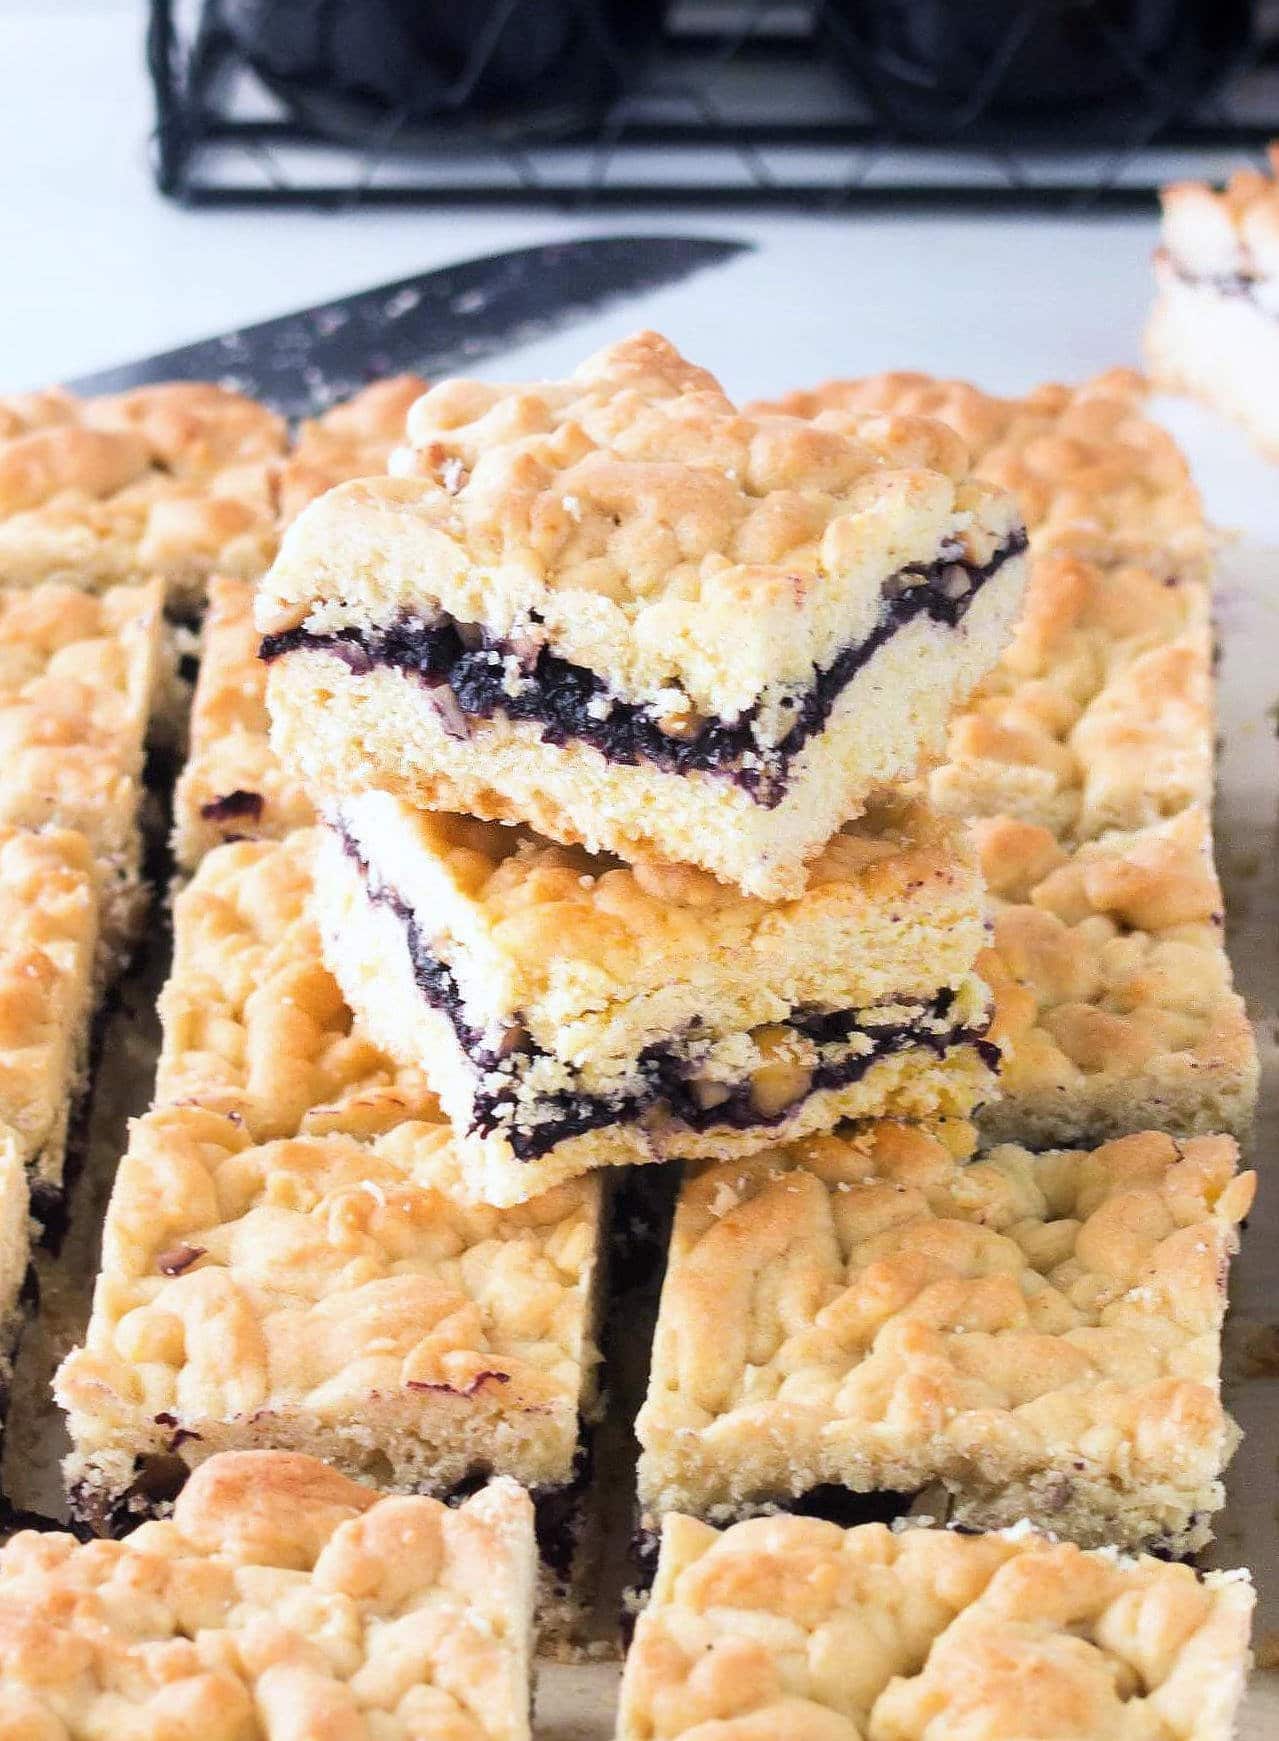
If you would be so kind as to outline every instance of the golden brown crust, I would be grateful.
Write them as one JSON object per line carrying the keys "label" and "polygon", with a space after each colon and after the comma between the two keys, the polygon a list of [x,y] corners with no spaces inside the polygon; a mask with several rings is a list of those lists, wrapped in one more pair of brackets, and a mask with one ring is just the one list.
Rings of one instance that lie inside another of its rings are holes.
{"label": "golden brown crust", "polygon": [[243,580],[217,575],[208,584],[208,604],[201,631],[201,659],[191,714],[189,755],[174,793],[174,850],[181,868],[193,870],[207,851],[221,842],[243,839],[278,839],[315,821],[314,807],[299,777],[284,770],[269,747],[265,696],[267,668],[258,657],[259,638],[253,624],[253,584]]}
{"label": "golden brown crust", "polygon": [[752,1741],[784,1736],[790,1741],[915,1741],[961,1735],[997,1741],[1076,1736],[1092,1741],[1118,1741],[1146,1731],[1209,1741],[1229,1741],[1246,1674],[1253,1593],[1245,1575],[1197,1574],[1188,1567],[1091,1553],[1024,1530],[973,1538],[925,1528],[894,1533],[877,1523],[847,1530],[809,1518],[771,1517],[740,1523],[723,1534],[677,1515],[664,1528],[655,1596],[637,1626],[623,1684],[619,1741]]}
{"label": "golden brown crust", "polygon": [[0,583],[17,587],[58,580],[96,589],[159,574],[182,604],[190,601],[213,568],[254,578],[269,564],[275,548],[275,469],[286,444],[283,420],[245,397],[209,383],[167,383],[93,401],[58,393],[0,400]]}
{"label": "golden brown crust", "polygon": [[95,597],[70,586],[47,585],[28,592],[0,591],[0,746],[3,750],[3,775],[0,779],[0,819],[36,826],[44,822],[79,827],[101,851],[117,850],[119,841],[135,828],[147,724],[157,675],[163,599],[158,582]]}
{"label": "golden brown crust", "polygon": [[755,707],[762,731],[789,692],[870,631],[879,617],[882,581],[908,562],[932,562],[951,540],[982,565],[1017,524],[1010,498],[969,478],[962,443],[943,425],[913,418],[869,418],[854,434],[784,417],[750,418],[657,334],[640,334],[590,359],[566,382],[505,387],[464,380],[442,382],[419,399],[408,416],[409,447],[394,457],[395,477],[340,486],[295,522],[258,600],[258,625],[266,633],[390,623],[402,612],[441,608],[500,637],[518,630],[605,677],[615,696],[728,718]]}
{"label": "golden brown crust", "polygon": [[75,831],[52,829],[39,833],[0,826],[0,1117],[12,1133],[20,1160],[42,1183],[55,1189],[61,1186],[68,1119],[88,1062],[88,1031],[93,1008],[93,971],[98,929],[98,904],[90,843]]}
{"label": "golden brown crust", "polygon": [[807,891],[795,900],[769,904],[688,865],[645,861],[629,865],[603,854],[552,845],[531,831],[444,813],[419,812],[383,793],[366,793],[334,806],[335,823],[353,839],[376,879],[397,890],[462,978],[474,1017],[499,1020],[520,1012],[542,1045],[557,1050],[557,1032],[567,1024],[592,1025],[640,993],[669,991],[676,981],[703,982],[710,998],[741,961],[756,962],[766,991],[750,1022],[781,1018],[796,1003],[837,1009],[902,994],[922,995],[959,981],[982,943],[981,884],[961,832],[924,803],[886,792],[877,795],[869,811],[840,832],[810,867]]}
{"label": "golden brown crust", "polygon": [[1219,1340],[1227,1260],[1252,1193],[1252,1176],[1235,1176],[1237,1149],[1228,1138],[1173,1139],[1150,1131],[1089,1152],[1057,1151],[1039,1157],[1007,1144],[964,1166],[921,1128],[879,1123],[693,1173],[680,1192],[646,1402],[639,1418],[641,1500],[653,1511],[698,1511],[787,1499],[824,1483],[905,1492],[943,1481],[965,1522],[1006,1524],[1024,1512],[1081,1543],[1202,1540],[1206,1514],[1221,1504],[1219,1473],[1236,1437],[1219,1399]]}
{"label": "golden brown crust", "polygon": [[406,416],[413,403],[429,389],[426,381],[416,375],[402,374],[379,381],[313,419],[301,422],[280,476],[280,507],[282,523],[288,525],[311,501],[339,483],[385,472],[392,452],[404,440]]}
{"label": "golden brown crust", "polygon": [[456,1195],[456,1165],[447,1126],[408,1122],[367,1144],[338,1133],[256,1145],[241,1122],[186,1105],[152,1113],[135,1123],[115,1180],[104,1232],[102,1265],[85,1345],[65,1361],[56,1382],[80,1460],[172,1450],[192,1467],[220,1448],[260,1445],[313,1449],[352,1472],[378,1467],[387,1486],[441,1491],[486,1467],[532,1482],[567,1482],[578,1444],[579,1414],[593,1396],[592,1295],[600,1209],[599,1181],[579,1181],[512,1211],[466,1204]]}
{"label": "golden brown crust", "polygon": [[1209,595],[1206,585],[1132,565],[1104,567],[1067,555],[1046,554],[1035,562],[1023,617],[999,664],[952,722],[945,763],[931,776],[930,796],[947,813],[969,817],[1007,815],[1048,827],[1062,842],[1091,840],[1113,829],[1137,829],[1211,800],[1214,733]]}
{"label": "golden brown crust", "polygon": [[20,1532],[0,1550],[0,1627],[5,1668],[0,1694],[0,1731],[76,1738],[132,1732],[169,1740],[240,1741],[251,1733],[358,1741],[375,1731],[389,1741],[439,1734],[453,1741],[527,1741],[534,1548],[531,1505],[514,1482],[495,1482],[455,1510],[426,1497],[382,1496],[305,1456],[240,1452],[211,1459],[187,1484],[169,1521],[145,1524],[126,1541],[83,1544],[61,1533]]}
{"label": "golden brown crust", "polygon": [[1141,413],[1145,389],[1139,375],[1117,368],[1077,387],[1046,384],[1020,399],[998,399],[967,383],[901,373],[828,383],[762,407],[810,417],[820,426],[836,429],[869,412],[926,414],[950,423],[971,446],[974,474],[1013,493],[1026,520],[1035,553],[1065,553],[1100,562],[1137,562],[1184,579],[1204,577],[1210,554],[1202,506],[1185,461],[1171,435]]}
{"label": "golden brown crust", "polygon": [[86,400],[82,405],[82,421],[91,428],[130,432],[146,441],[152,463],[178,476],[204,476],[230,465],[273,459],[284,451],[288,435],[282,417],[243,395],[209,382],[181,381],[140,387],[121,394]]}
{"label": "golden brown crust", "polygon": [[309,905],[315,835],[303,830],[281,842],[243,842],[214,849],[175,904],[173,969],[159,1001],[164,1037],[155,1087],[158,1106],[189,1101],[237,1115],[258,1139],[338,1131],[366,1137],[408,1119],[438,1117],[437,1105],[420,1071],[395,1067],[354,1022],[325,966]]}
{"label": "golden brown crust", "polygon": [[1097,1140],[1155,1124],[1181,1135],[1223,1130],[1245,1135],[1255,1103],[1258,1069],[1256,1048],[1241,1000],[1234,991],[1224,945],[1222,895],[1212,862],[1209,820],[1203,808],[1193,808],[1166,823],[1065,851],[1046,830],[1005,817],[977,821],[972,829],[995,906],[995,944],[980,966],[999,997],[999,1037],[1006,1045],[1002,1099],[983,1110],[980,1121],[987,1136],[1042,1143]]}

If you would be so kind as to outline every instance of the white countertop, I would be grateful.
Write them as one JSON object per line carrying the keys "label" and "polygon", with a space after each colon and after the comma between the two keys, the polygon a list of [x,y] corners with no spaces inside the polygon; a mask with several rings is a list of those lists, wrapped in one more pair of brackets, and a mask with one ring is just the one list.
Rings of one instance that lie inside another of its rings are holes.
{"label": "white countertop", "polygon": [[[1155,226],[1151,220],[842,215],[801,219],[730,211],[716,215],[604,214],[578,221],[529,211],[186,211],[160,198],[151,180],[146,150],[152,111],[141,51],[143,7],[135,0],[56,0],[49,11],[28,0],[0,0],[0,390],[29,386],[163,348],[459,258],[555,237],[616,229],[703,231],[755,239],[756,254],[487,365],[489,372],[557,373],[597,344],[642,324],[657,325],[744,396],[776,391],[823,377],[905,367],[966,376],[995,389],[1018,389],[1048,377],[1074,379],[1138,357]],[[1187,443],[1216,519],[1274,539],[1279,533],[1274,476],[1233,432],[1187,406],[1171,406],[1168,419]]]}

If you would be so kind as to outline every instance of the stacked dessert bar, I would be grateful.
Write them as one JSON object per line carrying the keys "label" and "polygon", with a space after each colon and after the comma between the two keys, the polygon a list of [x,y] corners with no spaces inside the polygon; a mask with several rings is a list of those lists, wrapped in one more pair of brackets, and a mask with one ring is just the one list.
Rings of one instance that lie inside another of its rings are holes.
{"label": "stacked dessert bar", "polygon": [[[350,1476],[454,1497],[494,1473],[531,1489],[545,1573],[557,1589],[590,1561],[584,1494],[600,1397],[598,1345],[611,1169],[670,1158],[727,1159],[865,1118],[903,1117],[949,1131],[996,1091],[992,995],[975,968],[988,938],[977,857],[913,781],[922,758],[939,753],[950,716],[1009,639],[1025,587],[1025,534],[1009,493],[971,478],[963,443],[941,423],[873,417],[856,433],[826,433],[800,417],[747,417],[664,341],[647,334],[594,358],[565,384],[497,389],[451,382],[416,399],[391,475],[340,485],[301,512],[257,601],[267,691],[254,672],[243,582],[214,579],[190,763],[180,785],[177,850],[194,875],[179,897],[153,1110],[135,1126],[112,1193],[92,1322],[57,1379],[76,1445],[67,1470],[76,1514],[111,1530],[166,1508],[190,1471],[217,1453],[275,1448],[321,1456]],[[383,418],[402,390],[313,425],[297,488],[388,455]]]}
{"label": "stacked dessert bar", "polygon": [[[640,1541],[657,1574],[626,1670],[620,1736],[1025,1734],[1025,1677],[1080,1735],[1156,1730],[1226,1741],[1242,1686],[1251,1595],[1246,1578],[1162,1564],[1207,1542],[1236,1433],[1219,1391],[1224,1281],[1253,1186],[1236,1153],[1255,1095],[1256,1057],[1227,963],[1210,831],[1212,710],[1207,532],[1186,467],[1126,373],[1008,401],[914,375],[839,384],[744,411],[661,338],[640,334],[552,384],[386,383],[314,421],[265,461],[277,558],[255,592],[247,566],[211,573],[188,763],[176,790],[174,944],[154,1098],[119,1163],[89,1329],[56,1378],[74,1444],[65,1472],[76,1523],[124,1543],[21,1537],[0,1556],[0,1612],[21,1601],[63,1651],[77,1641],[60,1592],[144,1576],[157,1593],[154,1677],[182,1689],[187,1661],[162,1659],[195,1579],[233,1582],[214,1649],[229,1736],[244,1708],[375,1732],[524,1737],[535,1564],[544,1637],[574,1624],[598,1562],[599,1423],[614,1408],[600,1355],[624,1213],[677,1193],[664,1264],[652,1253],[656,1336],[638,1424]],[[24,1718],[64,1711],[32,1652],[14,1658]],[[323,1613],[340,1595],[360,1642],[333,1675]],[[76,1694],[89,1721],[112,1676],[110,1628]],[[288,1643],[254,1643],[267,1593],[289,1606]],[[46,1128],[0,1107],[18,1145]],[[129,1715],[161,1695],[134,1676]]]}
{"label": "stacked dessert bar", "polygon": [[1146,350],[1152,375],[1159,386],[1196,396],[1242,425],[1270,458],[1279,458],[1279,414],[1274,397],[1279,363],[1279,143],[1269,148],[1269,174],[1253,168],[1236,172],[1221,191],[1200,183],[1180,182],[1164,189],[1161,245],[1155,259],[1156,297],[1146,334]]}

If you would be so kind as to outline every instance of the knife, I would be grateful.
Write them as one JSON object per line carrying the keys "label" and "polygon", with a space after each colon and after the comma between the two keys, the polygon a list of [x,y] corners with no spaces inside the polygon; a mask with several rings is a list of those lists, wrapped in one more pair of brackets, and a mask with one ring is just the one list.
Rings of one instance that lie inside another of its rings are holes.
{"label": "knife", "polygon": [[482,257],[407,278],[130,363],[78,377],[65,385],[82,394],[116,392],[160,381],[211,380],[253,396],[290,418],[312,414],[382,376],[408,370],[432,376],[473,365],[477,360],[580,323],[613,304],[679,281],[730,259],[753,245],[739,240],[669,235],[617,235],[553,243]]}

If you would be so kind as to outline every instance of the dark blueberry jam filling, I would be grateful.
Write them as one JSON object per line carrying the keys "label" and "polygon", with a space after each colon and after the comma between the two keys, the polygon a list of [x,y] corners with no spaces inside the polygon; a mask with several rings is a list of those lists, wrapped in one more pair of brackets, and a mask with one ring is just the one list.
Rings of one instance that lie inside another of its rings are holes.
{"label": "dark blueberry jam filling", "polygon": [[[324,650],[361,676],[382,665],[413,676],[435,692],[447,730],[465,738],[470,720],[502,717],[538,724],[547,743],[585,742],[618,764],[652,763],[669,772],[713,772],[728,777],[764,807],[774,807],[784,796],[790,764],[808,740],[822,730],[842,690],[898,630],[921,615],[950,628],[959,625],[984,583],[1028,546],[1025,531],[1019,527],[982,567],[960,560],[957,549],[926,564],[907,565],[883,585],[878,623],[864,640],[843,650],[803,694],[792,698],[793,723],[777,745],[761,746],[755,736],[755,708],[734,720],[708,719],[689,737],[669,736],[646,706],[614,699],[601,677],[541,647],[536,653],[445,615],[432,623],[406,616],[390,626],[368,631],[352,628],[314,635],[301,627],[262,639],[260,655],[267,662],[304,648]],[[508,662],[519,665],[520,680],[509,693]]]}
{"label": "dark blueberry jam filling", "polygon": [[[693,1063],[669,1045],[650,1046],[637,1060],[643,1086],[628,1095],[595,1095],[565,1091],[542,1097],[536,1126],[520,1126],[514,1069],[547,1054],[530,1039],[495,1051],[465,1018],[461,993],[451,969],[432,952],[412,911],[394,891],[372,881],[358,844],[342,830],[340,840],[363,874],[370,903],[387,906],[402,924],[416,983],[425,1001],[448,1018],[460,1045],[482,1077],[503,1068],[513,1074],[509,1090],[483,1088],[473,1097],[472,1129],[483,1136],[502,1129],[517,1160],[535,1160],[561,1142],[591,1130],[634,1119],[661,1102],[680,1123],[698,1131],[724,1126],[739,1129],[766,1128],[784,1123],[793,1106],[765,1118],[752,1106],[750,1081],[737,1085],[722,1102],[707,1108],[697,1098],[692,1085]],[[987,1026],[943,1025],[954,1003],[954,992],[944,988],[907,1021],[879,1024],[866,1021],[866,1011],[793,1011],[785,1024],[822,1046],[843,1044],[860,1034],[872,1040],[870,1050],[816,1063],[808,1093],[840,1088],[858,1081],[881,1059],[914,1047],[925,1047],[939,1056],[961,1045],[973,1045],[990,1070],[999,1068],[1000,1049],[986,1038]]]}
{"label": "dark blueberry jam filling", "polygon": [[260,820],[264,804],[263,794],[253,791],[237,789],[225,795],[210,801],[200,807],[200,814],[203,818],[214,821],[246,819],[256,823]]}
{"label": "dark blueberry jam filling", "polygon": [[1197,274],[1174,262],[1174,270],[1180,281],[1197,288],[1209,288],[1221,295],[1255,300],[1258,287],[1264,280],[1260,275],[1247,273]]}

